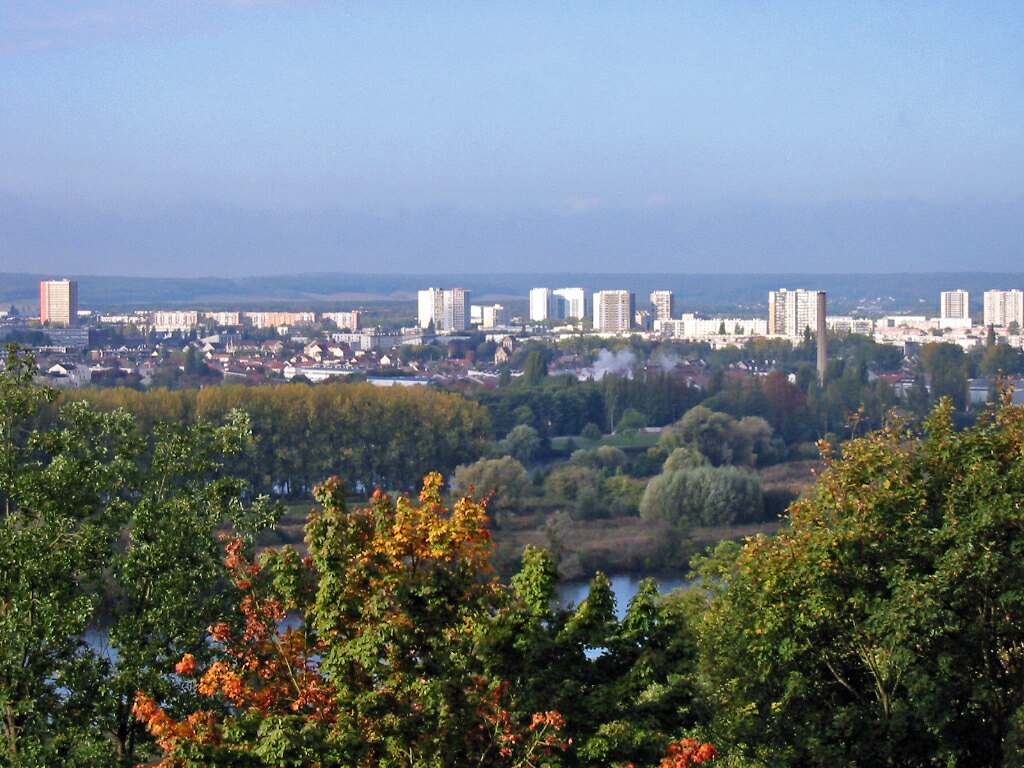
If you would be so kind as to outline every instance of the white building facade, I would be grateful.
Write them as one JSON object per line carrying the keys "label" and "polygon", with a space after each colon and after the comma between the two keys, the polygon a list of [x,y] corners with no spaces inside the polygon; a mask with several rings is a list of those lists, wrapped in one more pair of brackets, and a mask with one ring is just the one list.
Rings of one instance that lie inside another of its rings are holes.
{"label": "white building facade", "polygon": [[662,321],[674,318],[674,295],[672,291],[666,290],[655,290],[650,295],[650,300],[653,307],[655,321]]}
{"label": "white building facade", "polygon": [[263,329],[304,325],[313,325],[316,321],[316,314],[312,312],[255,311],[243,313],[243,317],[254,327]]}
{"label": "white building facade", "polygon": [[586,317],[586,291],[580,287],[556,288],[552,293],[553,306],[554,310],[553,315],[555,319],[576,320],[581,320]]}
{"label": "white building facade", "polygon": [[326,312],[321,314],[321,318],[332,321],[338,329],[347,329],[351,331],[358,331],[361,327],[361,314],[359,310],[354,310],[350,311]]}
{"label": "white building facade", "polygon": [[538,322],[543,322],[548,320],[551,315],[552,293],[551,288],[534,288],[530,290],[529,299],[529,317],[531,321]]}
{"label": "white building facade", "polygon": [[427,328],[432,324],[436,332],[462,331],[469,328],[471,323],[471,314],[470,291],[463,288],[430,288],[418,291],[418,324],[420,328]]}
{"label": "white building facade", "polygon": [[595,292],[593,300],[593,326],[595,331],[605,333],[623,333],[630,330],[635,312],[635,297],[633,293],[623,290],[607,290]]}
{"label": "white building facade", "polygon": [[586,316],[587,310],[585,289],[578,287],[570,287],[554,289],[540,287],[531,289],[529,297],[529,316],[531,321],[542,322],[549,320],[581,320]]}
{"label": "white building facade", "polygon": [[199,315],[198,311],[176,310],[174,311],[157,311],[153,313],[153,328],[158,332],[188,332],[194,330],[199,324]]}
{"label": "white building facade", "polygon": [[769,292],[768,333],[773,335],[802,336],[807,329],[814,331],[818,328],[817,291],[802,289],[790,290],[786,288]]}
{"label": "white building facade", "polygon": [[968,291],[961,289],[949,291],[944,291],[940,293],[940,318],[944,325],[948,321],[962,321],[970,319],[969,300],[969,295]]}
{"label": "white building facade", "polygon": [[1024,291],[1018,290],[989,290],[984,293],[984,325],[1002,328],[1008,327],[1013,323],[1017,324],[1018,329],[1024,327]]}

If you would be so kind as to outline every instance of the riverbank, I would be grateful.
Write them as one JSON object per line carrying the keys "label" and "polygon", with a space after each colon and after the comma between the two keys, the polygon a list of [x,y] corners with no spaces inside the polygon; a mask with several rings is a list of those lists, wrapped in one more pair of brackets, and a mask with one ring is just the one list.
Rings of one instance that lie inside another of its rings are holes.
{"label": "riverbank", "polygon": [[[518,570],[524,546],[531,545],[547,548],[558,556],[560,572],[565,579],[589,578],[596,570],[622,574],[659,572],[686,573],[691,556],[724,540],[739,540],[759,534],[773,535],[782,527],[786,507],[814,484],[821,462],[804,460],[783,463],[762,469],[759,473],[765,499],[766,522],[724,526],[696,527],[682,533],[665,521],[645,520],[635,515],[584,520],[574,518],[560,505],[534,500],[526,512],[502,516],[492,529],[495,546],[494,566],[502,576],[510,576]],[[302,550],[306,518],[313,504],[309,501],[296,501],[286,505],[286,512],[274,530],[264,533],[259,542],[264,548],[292,544]]]}
{"label": "riverbank", "polygon": [[650,521],[637,517],[627,517],[592,520],[573,520],[566,515],[548,516],[516,516],[494,532],[496,548],[494,563],[500,574],[509,575],[517,570],[524,546],[531,545],[545,547],[558,555],[560,573],[564,579],[589,578],[597,569],[609,573],[645,573],[662,571],[687,573],[690,558],[695,554],[723,540],[738,540],[758,534],[775,534],[782,526],[779,520],[755,524],[693,528],[685,536],[663,521]]}
{"label": "riverbank", "polygon": [[[566,515],[537,514],[512,517],[493,532],[495,547],[494,566],[501,575],[509,576],[518,569],[523,549],[528,545],[544,547],[556,553],[563,579],[589,578],[596,570],[619,574],[661,572],[686,573],[691,555],[724,540],[738,540],[758,534],[772,535],[782,527],[781,521],[732,526],[696,527],[683,537],[667,523],[647,521],[637,517],[629,517],[592,520],[573,520]],[[289,544],[303,550],[304,525],[310,506],[309,502],[289,505],[287,512],[276,528],[260,538],[260,546],[273,547]]]}

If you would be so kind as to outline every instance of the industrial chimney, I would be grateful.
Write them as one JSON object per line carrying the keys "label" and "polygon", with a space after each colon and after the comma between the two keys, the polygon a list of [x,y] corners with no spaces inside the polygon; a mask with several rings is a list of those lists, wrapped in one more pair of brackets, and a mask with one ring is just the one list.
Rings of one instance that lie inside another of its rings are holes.
{"label": "industrial chimney", "polygon": [[820,384],[824,384],[827,367],[827,324],[826,320],[827,304],[825,291],[817,291],[816,296],[816,314],[817,370]]}

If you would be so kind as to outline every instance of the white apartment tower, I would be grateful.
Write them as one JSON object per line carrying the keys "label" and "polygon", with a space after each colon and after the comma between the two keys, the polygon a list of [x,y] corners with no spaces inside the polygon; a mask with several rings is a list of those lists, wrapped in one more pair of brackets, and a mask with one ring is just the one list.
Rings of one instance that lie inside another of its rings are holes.
{"label": "white apartment tower", "polygon": [[429,288],[418,292],[418,324],[420,328],[427,328],[433,323],[434,329],[439,332],[463,331],[470,327],[470,291],[463,288],[442,289],[438,288]]}
{"label": "white apartment tower", "polygon": [[492,329],[503,326],[507,323],[507,313],[504,305],[498,304],[481,306],[480,329]]}
{"label": "white apartment tower", "polygon": [[623,290],[607,290],[595,292],[593,296],[593,325],[595,331],[609,333],[622,333],[630,330],[635,312],[635,297],[633,293]]}
{"label": "white apartment tower", "polygon": [[529,297],[529,315],[531,321],[540,322],[548,320],[582,320],[586,315],[586,294],[584,289],[580,287],[567,287],[553,290],[549,288],[537,288],[531,289]]}
{"label": "white apartment tower", "polygon": [[650,300],[654,310],[654,319],[660,321],[672,319],[674,315],[674,295],[672,291],[664,290],[655,290],[650,295]]}
{"label": "white apartment tower", "polygon": [[531,321],[538,322],[543,322],[551,318],[552,292],[550,288],[532,288],[529,294],[529,317]]}
{"label": "white apartment tower", "polygon": [[555,310],[553,314],[559,319],[574,320],[582,320],[586,315],[586,291],[581,287],[567,287],[553,290],[552,294]]}
{"label": "white apartment tower", "polygon": [[942,320],[966,320],[970,318],[969,303],[969,295],[968,291],[961,289],[950,291],[944,291],[940,293],[940,316]]}
{"label": "white apartment tower", "polygon": [[441,330],[448,331],[462,331],[467,329],[471,326],[470,317],[471,308],[470,299],[470,290],[462,288],[444,289],[443,296],[443,320]]}
{"label": "white apartment tower", "polygon": [[769,292],[768,333],[792,336],[802,336],[808,328],[813,332],[824,323],[825,317],[819,318],[818,292],[801,289],[792,290],[781,289]]}
{"label": "white apartment tower", "polygon": [[440,319],[444,311],[444,290],[439,288],[430,288],[418,291],[418,326],[423,329],[427,328],[433,323],[435,330],[439,330]]}
{"label": "white apartment tower", "polygon": [[1018,329],[1024,328],[1024,291],[1018,290],[989,290],[984,293],[984,325],[1005,328],[1016,322]]}

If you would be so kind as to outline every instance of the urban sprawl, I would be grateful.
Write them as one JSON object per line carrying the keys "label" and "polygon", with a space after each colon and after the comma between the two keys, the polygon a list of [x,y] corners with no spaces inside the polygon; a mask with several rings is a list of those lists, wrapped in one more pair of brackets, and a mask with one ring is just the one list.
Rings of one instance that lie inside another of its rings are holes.
{"label": "urban sprawl", "polygon": [[[677,315],[673,291],[654,290],[645,304],[638,305],[635,293],[627,290],[599,290],[589,295],[582,287],[536,288],[529,291],[527,316],[514,316],[501,304],[472,304],[470,291],[462,288],[429,288],[418,291],[416,322],[399,328],[369,324],[367,311],[356,308],[340,311],[224,311],[140,309],[121,314],[105,314],[79,308],[79,290],[74,279],[41,281],[39,316],[24,316],[16,311],[0,313],[0,336],[33,347],[43,375],[55,386],[117,385],[164,386],[181,374],[254,383],[294,380],[321,381],[358,374],[379,385],[449,384],[462,378],[490,385],[513,363],[516,349],[529,341],[561,342],[568,339],[630,337],[701,342],[713,349],[744,345],[759,337],[816,342],[819,374],[825,371],[828,334],[858,334],[901,349],[908,359],[925,343],[943,341],[968,349],[994,342],[1024,347],[1024,293],[1020,290],[986,290],[980,324],[971,315],[968,291],[951,290],[940,293],[937,315],[889,315],[876,318],[828,315],[825,291],[781,289],[769,292],[767,317],[703,317],[691,312]],[[602,374],[589,359],[568,354],[555,362],[581,379]],[[681,363],[691,384],[700,385],[700,368]],[[892,378],[897,392],[910,381],[909,368],[904,380]],[[970,389],[987,395],[991,386],[982,381]],[[435,354],[422,353],[430,345]]]}

